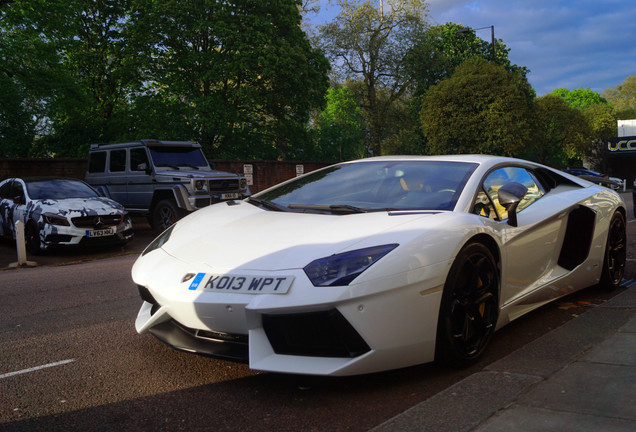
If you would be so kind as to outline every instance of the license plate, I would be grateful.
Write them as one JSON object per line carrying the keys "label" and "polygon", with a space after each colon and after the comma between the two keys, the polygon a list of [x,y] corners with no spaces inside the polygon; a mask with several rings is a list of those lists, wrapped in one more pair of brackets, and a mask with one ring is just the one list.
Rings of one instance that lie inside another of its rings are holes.
{"label": "license plate", "polygon": [[114,228],[110,228],[106,229],[88,230],[86,232],[86,237],[101,237],[113,235],[115,232]]}
{"label": "license plate", "polygon": [[221,195],[221,199],[238,199],[239,197],[239,193],[222,193]]}
{"label": "license plate", "polygon": [[258,276],[236,275],[222,275],[202,273],[198,273],[189,285],[189,290],[202,290],[208,292],[233,293],[256,294],[286,294],[293,283],[294,276]]}

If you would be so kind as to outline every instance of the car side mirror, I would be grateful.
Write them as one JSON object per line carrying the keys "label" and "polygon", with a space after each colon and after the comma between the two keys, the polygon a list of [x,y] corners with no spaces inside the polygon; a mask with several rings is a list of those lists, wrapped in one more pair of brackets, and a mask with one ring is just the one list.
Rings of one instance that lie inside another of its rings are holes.
{"label": "car side mirror", "polygon": [[517,207],[528,191],[527,187],[517,182],[509,182],[501,187],[498,192],[498,199],[500,204],[505,208],[508,213],[508,224],[514,227],[518,226],[517,217]]}
{"label": "car side mirror", "polygon": [[148,164],[146,163],[141,163],[137,165],[137,171],[143,171],[148,175],[152,173],[152,171]]}

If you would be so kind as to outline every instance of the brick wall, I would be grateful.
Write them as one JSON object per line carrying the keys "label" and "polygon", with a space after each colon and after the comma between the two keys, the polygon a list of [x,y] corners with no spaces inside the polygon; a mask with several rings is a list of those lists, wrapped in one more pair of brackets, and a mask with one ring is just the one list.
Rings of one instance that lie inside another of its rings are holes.
{"label": "brick wall", "polygon": [[[307,173],[330,164],[326,163],[308,162],[262,161],[241,161],[211,160],[210,162],[214,169],[241,174],[251,171],[252,184],[250,187],[253,193],[260,191],[296,176],[298,169]],[[84,179],[88,159],[78,158],[53,158],[45,159],[17,158],[15,159],[0,159],[0,180],[11,177],[48,176],[65,177]]]}

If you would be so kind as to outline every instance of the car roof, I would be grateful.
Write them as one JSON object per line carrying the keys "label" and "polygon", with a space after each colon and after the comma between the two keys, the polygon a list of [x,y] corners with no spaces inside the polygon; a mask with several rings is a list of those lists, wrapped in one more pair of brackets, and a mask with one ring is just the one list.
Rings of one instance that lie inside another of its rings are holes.
{"label": "car roof", "polygon": [[123,148],[142,145],[155,147],[156,146],[175,146],[199,148],[202,146],[196,141],[167,141],[151,139],[144,139],[138,141],[118,143],[101,143],[91,144],[90,150],[105,150]]}
{"label": "car roof", "polygon": [[55,180],[60,181],[66,181],[79,182],[84,183],[83,181],[79,179],[62,177],[42,176],[35,176],[31,177],[27,177],[15,178],[17,179],[21,179],[23,182],[28,183],[34,182],[53,181]]}
{"label": "car roof", "polygon": [[507,163],[535,166],[538,164],[525,160],[507,157],[478,154],[460,154],[458,155],[442,155],[420,156],[381,156],[355,160],[350,162],[394,161],[449,161],[475,163],[482,165],[492,166]]}

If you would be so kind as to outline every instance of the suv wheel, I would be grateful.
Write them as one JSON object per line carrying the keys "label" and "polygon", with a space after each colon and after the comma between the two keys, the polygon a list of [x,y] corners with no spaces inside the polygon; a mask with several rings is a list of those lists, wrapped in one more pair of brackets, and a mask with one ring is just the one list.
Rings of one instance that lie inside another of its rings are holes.
{"label": "suv wheel", "polygon": [[152,224],[155,230],[162,232],[186,214],[178,207],[174,201],[170,199],[165,199],[158,202],[152,213]]}

